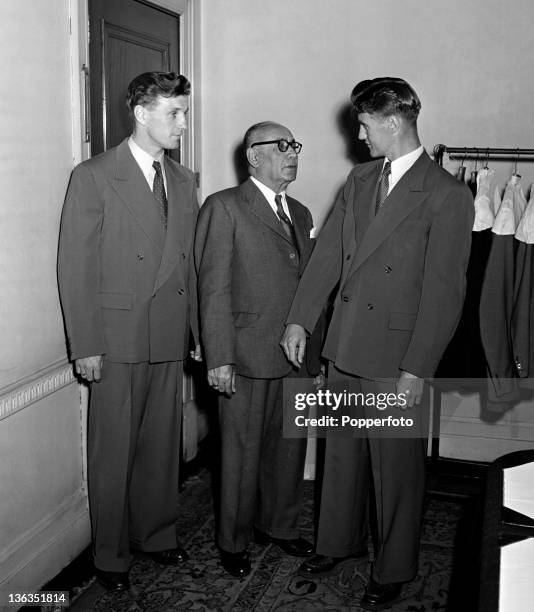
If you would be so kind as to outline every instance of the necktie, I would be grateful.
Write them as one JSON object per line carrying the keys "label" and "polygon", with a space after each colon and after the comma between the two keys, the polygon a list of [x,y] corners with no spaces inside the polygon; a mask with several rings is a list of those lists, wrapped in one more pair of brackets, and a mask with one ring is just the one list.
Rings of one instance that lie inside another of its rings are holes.
{"label": "necktie", "polygon": [[390,161],[386,161],[383,168],[382,173],[380,177],[378,186],[376,202],[376,214],[384,202],[388,195],[389,185],[389,180],[391,172],[391,165]]}
{"label": "necktie", "polygon": [[154,160],[153,167],[155,170],[155,175],[153,185],[153,194],[159,204],[160,215],[166,228],[167,225],[168,205],[160,162]]}
{"label": "necktie", "polygon": [[278,193],[275,197],[275,201],[277,209],[277,213],[285,232],[293,243],[294,247],[298,250],[297,242],[295,233],[293,225],[290,219],[283,209],[281,195]]}

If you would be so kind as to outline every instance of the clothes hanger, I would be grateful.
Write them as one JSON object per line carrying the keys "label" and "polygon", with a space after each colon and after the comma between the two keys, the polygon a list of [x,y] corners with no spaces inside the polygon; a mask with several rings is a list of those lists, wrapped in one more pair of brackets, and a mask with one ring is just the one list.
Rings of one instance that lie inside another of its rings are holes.
{"label": "clothes hanger", "polygon": [[476,197],[477,187],[477,176],[478,174],[477,169],[479,157],[479,151],[477,147],[476,152],[475,166],[473,171],[471,171],[470,180],[469,178],[468,185],[474,197],[475,195]]}
{"label": "clothes hanger", "polygon": [[488,170],[489,154],[489,148],[486,148],[486,155],[484,169]]}
{"label": "clothes hanger", "polygon": [[516,148],[516,155],[514,163],[514,171],[512,175],[512,176],[517,178],[520,179],[521,177],[521,175],[517,173],[517,167],[519,155],[519,148]]}
{"label": "clothes hanger", "polygon": [[467,154],[467,147],[465,147],[464,150],[464,155],[462,160],[461,165],[458,169],[456,176],[457,179],[463,182],[465,181],[465,173],[466,171],[465,162]]}

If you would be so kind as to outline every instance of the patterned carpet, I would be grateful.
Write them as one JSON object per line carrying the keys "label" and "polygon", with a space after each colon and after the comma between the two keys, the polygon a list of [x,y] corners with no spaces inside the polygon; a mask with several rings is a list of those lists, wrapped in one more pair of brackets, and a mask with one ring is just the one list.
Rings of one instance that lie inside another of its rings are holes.
{"label": "patterned carpet", "polygon": [[[312,580],[298,575],[297,570],[303,560],[287,556],[276,546],[252,546],[253,572],[242,581],[230,577],[220,566],[214,540],[214,523],[210,476],[206,469],[188,480],[181,494],[182,512],[178,527],[179,537],[192,559],[181,567],[162,567],[146,557],[136,557],[130,572],[132,587],[128,593],[107,593],[93,578],[76,592],[70,610],[81,611],[123,612],[130,611],[163,612],[172,610],[195,611],[261,612],[274,611],[360,611],[356,604],[363,592],[368,573],[369,559],[352,560],[340,565],[329,575]],[[463,592],[465,571],[454,569],[453,562],[472,531],[466,523],[466,501],[445,499],[431,496],[425,514],[419,573],[417,579],[404,587],[401,600],[389,609],[395,612],[414,612],[474,610]],[[313,483],[306,483],[303,536],[311,538],[313,531]],[[458,597],[449,597],[454,582]]]}

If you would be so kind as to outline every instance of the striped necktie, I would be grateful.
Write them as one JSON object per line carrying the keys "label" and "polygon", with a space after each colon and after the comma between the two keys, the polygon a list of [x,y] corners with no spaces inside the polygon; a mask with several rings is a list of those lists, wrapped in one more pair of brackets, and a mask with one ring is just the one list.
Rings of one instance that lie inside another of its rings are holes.
{"label": "striped necktie", "polygon": [[294,247],[298,250],[298,246],[295,233],[294,227],[290,219],[283,209],[281,195],[277,194],[275,197],[275,201],[277,210],[277,214],[286,233],[292,242]]}
{"label": "striped necktie", "polygon": [[391,172],[391,161],[386,161],[383,167],[383,169],[379,180],[376,201],[376,214],[383,204],[388,195],[389,187],[389,180]]}
{"label": "striped necktie", "polygon": [[160,214],[165,227],[167,226],[168,206],[161,166],[160,162],[154,160],[153,165],[155,172],[153,187],[153,193],[159,205]]}

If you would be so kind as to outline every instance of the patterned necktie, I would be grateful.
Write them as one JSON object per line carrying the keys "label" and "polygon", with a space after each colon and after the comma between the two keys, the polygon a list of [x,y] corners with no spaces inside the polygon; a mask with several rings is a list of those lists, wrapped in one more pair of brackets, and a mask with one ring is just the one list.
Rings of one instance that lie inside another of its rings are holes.
{"label": "patterned necktie", "polygon": [[390,161],[386,161],[383,168],[379,181],[376,200],[376,214],[379,210],[383,204],[388,195],[389,187],[389,180],[391,172],[391,165]]}
{"label": "patterned necktie", "polygon": [[293,224],[288,216],[285,212],[282,205],[282,199],[280,194],[275,195],[275,200],[277,211],[278,216],[285,231],[288,236],[293,244],[294,247],[298,250],[297,242]]}
{"label": "patterned necktie", "polygon": [[153,187],[153,193],[159,205],[160,214],[165,227],[167,226],[168,205],[160,162],[154,160],[153,165],[155,172]]}

